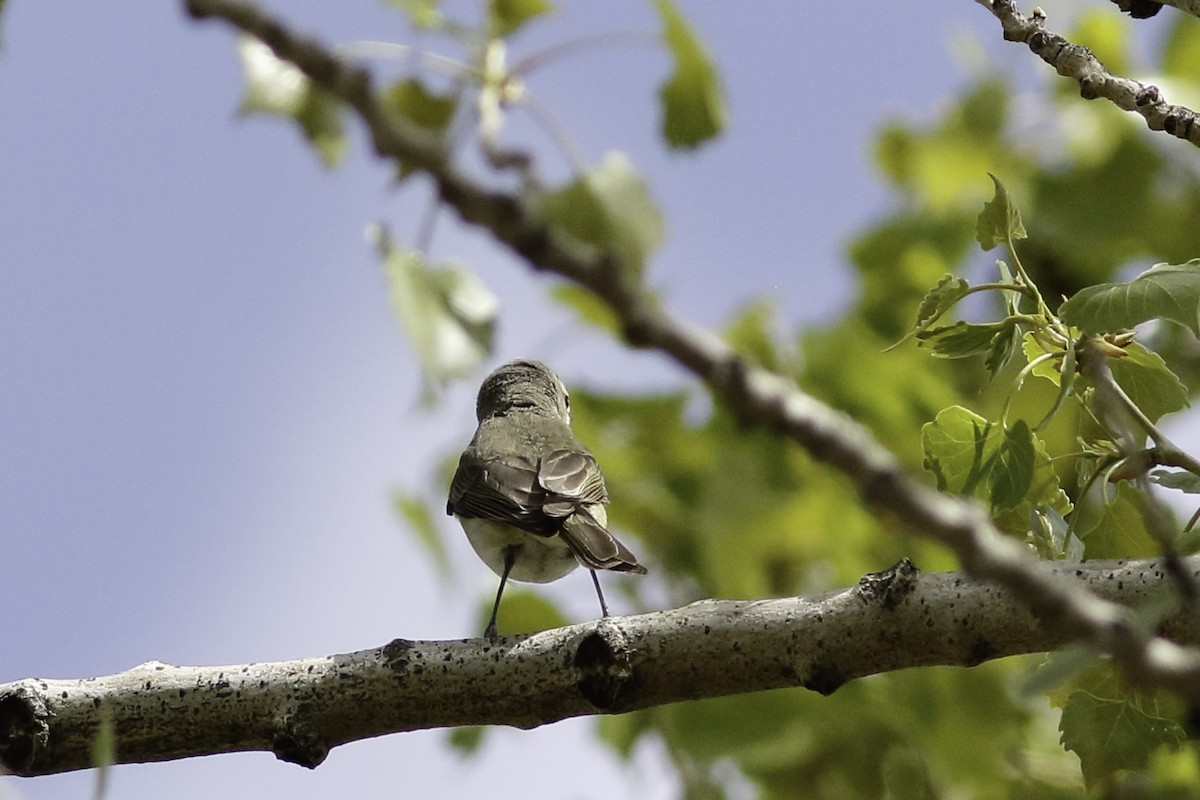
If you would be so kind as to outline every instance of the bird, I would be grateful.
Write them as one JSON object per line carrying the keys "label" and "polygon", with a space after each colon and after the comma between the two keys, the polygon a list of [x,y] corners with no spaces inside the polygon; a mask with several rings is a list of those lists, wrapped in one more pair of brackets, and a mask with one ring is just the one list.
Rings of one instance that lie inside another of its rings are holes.
{"label": "bird", "polygon": [[491,641],[497,639],[497,615],[506,582],[549,583],[582,566],[590,570],[604,618],[610,615],[597,575],[598,570],[645,574],[647,570],[607,528],[607,490],[596,458],[576,439],[570,427],[569,394],[559,377],[541,361],[519,359],[503,364],[484,379],[476,399],[477,430],[462,454],[448,492],[447,514],[458,518],[475,553],[501,578],[484,636]]}

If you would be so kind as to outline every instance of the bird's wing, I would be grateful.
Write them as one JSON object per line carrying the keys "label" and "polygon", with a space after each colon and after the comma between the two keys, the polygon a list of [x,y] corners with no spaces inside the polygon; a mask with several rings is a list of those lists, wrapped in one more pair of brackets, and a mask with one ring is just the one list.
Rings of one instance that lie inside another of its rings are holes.
{"label": "bird's wing", "polygon": [[465,518],[479,518],[505,522],[539,535],[553,535],[561,521],[548,518],[542,510],[547,491],[539,484],[537,466],[528,459],[519,456],[508,455],[485,460],[461,459],[451,485],[446,512]]}
{"label": "bird's wing", "polygon": [[585,451],[566,449],[552,450],[543,456],[537,479],[548,494],[543,507],[546,515],[562,517],[568,516],[581,506],[606,503],[608,498],[602,475],[595,458]]}

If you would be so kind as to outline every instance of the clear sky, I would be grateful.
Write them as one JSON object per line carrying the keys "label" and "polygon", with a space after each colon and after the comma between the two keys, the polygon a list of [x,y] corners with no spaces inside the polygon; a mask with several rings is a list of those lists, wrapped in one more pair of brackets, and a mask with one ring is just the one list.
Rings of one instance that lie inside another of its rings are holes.
{"label": "clear sky", "polygon": [[[416,363],[389,308],[385,286],[362,229],[378,219],[410,241],[428,204],[424,185],[395,189],[387,168],[371,161],[356,128],[353,154],[337,172],[323,170],[292,128],[272,119],[236,117],[242,80],[230,29],[190,23],[175,2],[79,3],[13,0],[5,7],[0,68],[0,552],[6,611],[0,618],[0,682],[31,676],[73,678],[117,672],[151,659],[186,665],[279,660],[369,648],[395,638],[456,638],[475,635],[478,603],[494,591],[495,577],[472,555],[455,523],[440,519],[455,567],[453,581],[440,575],[391,510],[390,495],[399,487],[443,496],[432,480],[438,459],[470,438],[475,382],[451,390],[436,410],[422,410]],[[768,293],[788,323],[828,319],[853,291],[842,249],[891,200],[870,169],[869,135],[887,117],[928,120],[965,77],[951,54],[950,39],[975,34],[1004,64],[1021,63],[1029,54],[998,41],[994,20],[974,3],[718,3],[681,3],[722,69],[732,117],[724,138],[692,155],[667,154],[657,140],[655,93],[669,66],[664,54],[643,46],[586,52],[533,74],[530,88],[557,116],[592,162],[619,148],[645,172],[667,218],[667,239],[647,270],[673,311],[704,324],[720,324],[743,301]],[[592,740],[590,719],[530,731],[496,731],[478,758],[465,761],[444,747],[445,732],[410,733],[338,748],[312,773],[259,753],[115,769],[110,799],[534,796],[593,798],[673,797],[653,744],[639,751],[632,771]],[[546,359],[573,385],[612,388],[679,383],[680,373],[659,355],[629,352],[578,327],[543,299],[553,281],[538,278],[445,215],[438,229],[433,255],[470,262],[504,304],[496,363],[519,355]],[[403,19],[372,0],[277,0],[272,7],[329,42],[368,39],[411,40]],[[517,53],[591,31],[657,29],[648,2],[573,2],[513,43]],[[2,800],[87,797],[92,777],[78,773],[30,780],[0,778]],[[578,574],[545,590],[581,621],[596,613],[590,582]],[[512,129],[561,173],[562,161],[531,125]]]}

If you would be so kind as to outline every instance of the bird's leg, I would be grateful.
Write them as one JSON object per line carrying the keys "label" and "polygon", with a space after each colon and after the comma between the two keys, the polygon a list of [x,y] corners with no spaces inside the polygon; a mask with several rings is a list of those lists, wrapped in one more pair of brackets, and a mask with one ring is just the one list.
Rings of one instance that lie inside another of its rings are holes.
{"label": "bird's leg", "polygon": [[596,570],[589,570],[598,596],[602,611],[602,617],[609,617],[609,611],[604,597],[601,588]]}
{"label": "bird's leg", "polygon": [[504,549],[504,568],[496,596],[494,605],[488,625],[485,629],[484,637],[493,642],[498,637],[496,623],[501,598],[510,572],[515,563],[517,551],[517,546],[511,546]]}

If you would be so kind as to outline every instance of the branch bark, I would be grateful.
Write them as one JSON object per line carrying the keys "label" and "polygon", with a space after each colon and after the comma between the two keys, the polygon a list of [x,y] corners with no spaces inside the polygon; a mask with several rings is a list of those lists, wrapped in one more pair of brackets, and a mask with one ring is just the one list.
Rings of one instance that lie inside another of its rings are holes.
{"label": "branch bark", "polygon": [[[1045,28],[1045,15],[1036,13],[1029,18],[1019,12],[1013,0],[975,0],[993,13],[1001,23],[1005,40],[1023,43],[1062,76],[1071,78],[1079,83],[1081,96],[1086,100],[1104,98],[1123,110],[1141,114],[1150,130],[1162,131],[1200,147],[1200,123],[1196,112],[1186,107],[1167,103],[1158,87],[1113,74],[1086,47],[1072,43],[1064,37]],[[1178,0],[1174,5],[1189,11],[1194,3]]]}
{"label": "branch bark", "polygon": [[[594,622],[501,640],[410,641],[398,639],[375,649],[327,657],[220,667],[177,667],[152,661],[116,675],[78,680],[28,679],[0,685],[0,768],[25,777],[89,768],[90,744],[105,718],[116,726],[116,763],[140,763],[240,751],[269,750],[282,760],[314,768],[339,744],[391,733],[461,725],[507,725],[526,729],[575,716],[625,712],[680,701],[800,685],[827,695],[854,678],[910,667],[941,665],[971,666],[1006,656],[1053,650],[1070,641],[1064,630],[1042,627],[1022,600],[995,585],[975,582],[958,573],[922,573],[905,560],[890,570],[864,577],[857,586],[817,597],[748,601],[703,601],[679,609]],[[1132,608],[1157,606],[1172,590],[1162,560],[1054,564],[1051,578]],[[1200,643],[1200,616],[1178,612],[1160,622],[1158,632],[1180,643]],[[1200,556],[1185,560],[1193,575],[1200,575]]]}

